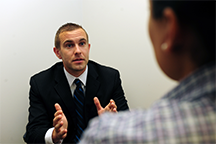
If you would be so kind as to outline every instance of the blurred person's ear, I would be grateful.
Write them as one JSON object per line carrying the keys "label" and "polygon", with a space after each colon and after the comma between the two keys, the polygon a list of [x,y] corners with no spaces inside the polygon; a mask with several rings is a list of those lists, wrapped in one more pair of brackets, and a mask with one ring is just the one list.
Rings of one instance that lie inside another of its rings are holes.
{"label": "blurred person's ear", "polygon": [[177,17],[176,16],[174,11],[170,8],[165,8],[163,12],[164,26],[165,30],[163,31],[165,32],[164,37],[164,43],[162,44],[166,44],[166,48],[164,49],[163,49],[163,46],[162,48],[163,50],[165,50],[170,53],[171,51],[171,53],[175,52],[176,45],[180,44],[181,39],[179,39],[180,33],[180,31]]}

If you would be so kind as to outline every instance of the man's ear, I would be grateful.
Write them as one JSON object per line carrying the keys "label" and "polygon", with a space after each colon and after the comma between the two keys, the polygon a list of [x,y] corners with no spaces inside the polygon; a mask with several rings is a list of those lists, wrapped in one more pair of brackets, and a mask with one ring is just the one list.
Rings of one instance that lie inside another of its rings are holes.
{"label": "man's ear", "polygon": [[60,59],[62,59],[60,52],[60,50],[58,48],[54,47],[53,50],[56,56]]}
{"label": "man's ear", "polygon": [[181,39],[178,38],[180,33],[179,28],[178,20],[174,11],[170,8],[165,8],[163,12],[163,16],[164,16],[166,23],[165,21],[166,25],[166,36],[164,42],[165,43],[167,44],[167,50],[171,52],[175,51],[175,46]]}
{"label": "man's ear", "polygon": [[88,48],[90,51],[91,44],[88,44]]}

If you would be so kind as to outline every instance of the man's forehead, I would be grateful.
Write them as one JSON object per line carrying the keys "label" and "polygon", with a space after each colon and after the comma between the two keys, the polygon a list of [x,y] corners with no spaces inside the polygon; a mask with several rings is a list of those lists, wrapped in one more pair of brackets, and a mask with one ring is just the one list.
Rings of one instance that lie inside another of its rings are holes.
{"label": "man's forehead", "polygon": [[59,36],[61,40],[65,41],[66,40],[73,40],[71,41],[76,40],[86,40],[87,42],[87,37],[85,32],[83,31],[85,30],[79,29],[71,31],[65,31],[61,33],[60,34]]}

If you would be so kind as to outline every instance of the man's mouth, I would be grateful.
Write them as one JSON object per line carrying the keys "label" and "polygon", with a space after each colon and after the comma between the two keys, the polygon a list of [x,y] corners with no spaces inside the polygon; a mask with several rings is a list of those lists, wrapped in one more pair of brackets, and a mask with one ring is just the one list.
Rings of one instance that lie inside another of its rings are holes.
{"label": "man's mouth", "polygon": [[74,58],[73,62],[80,62],[84,60],[85,59],[79,58],[75,59]]}

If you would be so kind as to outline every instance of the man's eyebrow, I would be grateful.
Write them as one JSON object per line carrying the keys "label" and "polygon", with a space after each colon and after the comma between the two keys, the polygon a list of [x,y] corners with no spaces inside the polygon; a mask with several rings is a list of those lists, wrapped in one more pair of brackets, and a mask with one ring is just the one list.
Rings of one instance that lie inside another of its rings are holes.
{"label": "man's eyebrow", "polygon": [[84,41],[82,40],[86,41],[88,41],[84,38],[82,38],[78,41]]}
{"label": "man's eyebrow", "polygon": [[67,43],[68,42],[74,42],[71,40],[66,40],[63,44]]}

